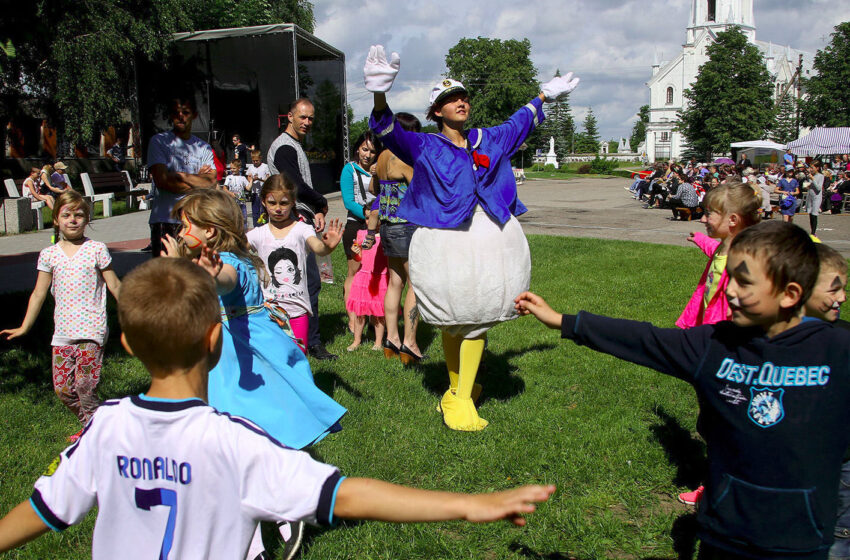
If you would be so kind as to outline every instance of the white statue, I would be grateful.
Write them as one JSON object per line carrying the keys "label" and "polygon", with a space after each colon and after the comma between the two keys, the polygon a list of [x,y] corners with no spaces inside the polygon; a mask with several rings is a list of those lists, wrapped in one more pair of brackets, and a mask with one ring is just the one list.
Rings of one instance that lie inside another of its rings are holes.
{"label": "white statue", "polygon": [[550,137],[549,144],[550,146],[549,151],[547,155],[555,155],[555,151],[554,147],[555,145],[555,141],[554,137]]}

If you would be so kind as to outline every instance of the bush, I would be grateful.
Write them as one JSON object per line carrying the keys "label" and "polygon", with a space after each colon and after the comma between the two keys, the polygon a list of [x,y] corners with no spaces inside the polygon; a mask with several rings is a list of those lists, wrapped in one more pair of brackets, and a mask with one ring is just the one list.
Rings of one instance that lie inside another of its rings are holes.
{"label": "bush", "polygon": [[557,170],[558,173],[564,174],[569,173],[571,172],[570,168],[566,165],[561,165]]}
{"label": "bush", "polygon": [[610,160],[596,156],[596,158],[592,161],[590,165],[592,173],[599,174],[612,175],[614,170],[618,168],[618,162],[615,160]]}
{"label": "bush", "polygon": [[546,164],[544,167],[544,172],[549,172],[554,173],[556,170],[554,164]]}
{"label": "bush", "polygon": [[577,173],[582,174],[588,174],[592,173],[592,165],[590,164],[583,164],[578,167],[577,172]]}

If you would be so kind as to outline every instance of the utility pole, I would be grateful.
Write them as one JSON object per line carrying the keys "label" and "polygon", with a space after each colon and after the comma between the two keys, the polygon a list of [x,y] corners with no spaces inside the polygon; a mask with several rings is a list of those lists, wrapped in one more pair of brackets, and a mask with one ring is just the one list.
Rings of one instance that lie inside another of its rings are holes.
{"label": "utility pole", "polygon": [[803,55],[799,54],[798,63],[796,73],[796,116],[795,120],[796,132],[796,137],[799,138],[800,134],[800,110],[801,88]]}

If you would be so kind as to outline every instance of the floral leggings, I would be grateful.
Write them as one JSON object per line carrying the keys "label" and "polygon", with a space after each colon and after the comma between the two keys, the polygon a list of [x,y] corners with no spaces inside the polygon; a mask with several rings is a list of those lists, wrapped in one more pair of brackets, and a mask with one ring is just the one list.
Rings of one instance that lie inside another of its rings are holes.
{"label": "floral leggings", "polygon": [[61,402],[77,416],[83,425],[87,423],[98,407],[99,401],[96,392],[102,366],[103,352],[103,347],[94,342],[86,342],[77,344],[52,346],[52,374],[54,390]]}

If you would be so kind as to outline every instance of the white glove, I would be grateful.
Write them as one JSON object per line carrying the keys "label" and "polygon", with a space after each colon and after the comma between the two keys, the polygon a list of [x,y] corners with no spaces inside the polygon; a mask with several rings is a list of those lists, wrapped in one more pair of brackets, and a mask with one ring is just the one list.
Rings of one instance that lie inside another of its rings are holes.
{"label": "white glove", "polygon": [[554,101],[561,96],[571,92],[576,88],[580,80],[578,77],[573,78],[573,73],[570,72],[563,76],[556,77],[542,85],[541,89],[545,97],[545,102],[550,102]]}
{"label": "white glove", "polygon": [[383,45],[373,45],[370,48],[364,67],[364,79],[366,90],[373,92],[386,92],[390,90],[400,67],[400,58],[397,52],[393,52],[389,61],[387,60]]}

